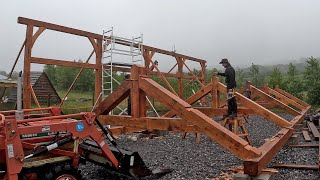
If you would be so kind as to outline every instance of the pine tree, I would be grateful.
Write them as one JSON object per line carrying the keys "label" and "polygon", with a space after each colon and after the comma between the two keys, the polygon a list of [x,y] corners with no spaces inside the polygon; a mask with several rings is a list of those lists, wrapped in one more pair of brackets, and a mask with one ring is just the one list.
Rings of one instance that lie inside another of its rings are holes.
{"label": "pine tree", "polygon": [[306,61],[307,64],[305,68],[304,76],[304,80],[306,84],[307,94],[307,99],[310,104],[315,105],[320,105],[320,60],[312,57],[307,60]]}
{"label": "pine tree", "polygon": [[278,85],[281,89],[282,87],[282,75],[280,70],[276,67],[274,67],[272,73],[270,77],[269,84],[270,87],[273,88]]}

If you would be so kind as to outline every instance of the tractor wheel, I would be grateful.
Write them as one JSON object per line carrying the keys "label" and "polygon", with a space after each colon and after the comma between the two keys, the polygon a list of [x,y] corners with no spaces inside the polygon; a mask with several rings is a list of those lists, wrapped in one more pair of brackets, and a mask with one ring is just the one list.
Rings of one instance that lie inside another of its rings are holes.
{"label": "tractor wheel", "polygon": [[70,163],[61,163],[63,164],[58,163],[60,164],[51,165],[46,168],[46,170],[50,170],[42,175],[40,179],[47,180],[83,180],[80,170],[77,169],[73,167],[74,166]]}

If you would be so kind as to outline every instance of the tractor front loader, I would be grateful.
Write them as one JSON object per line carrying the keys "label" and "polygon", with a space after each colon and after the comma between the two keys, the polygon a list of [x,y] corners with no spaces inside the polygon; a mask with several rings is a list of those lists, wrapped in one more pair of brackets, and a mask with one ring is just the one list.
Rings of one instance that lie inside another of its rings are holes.
{"label": "tractor front loader", "polygon": [[[22,110],[22,116],[16,111],[4,111],[0,112],[0,179],[7,179],[11,180],[20,179],[82,179],[78,168],[80,163],[84,163],[89,161],[102,166],[118,175],[122,175],[128,178],[138,179],[142,177],[152,177],[157,178],[171,171],[169,170],[161,170],[154,173],[148,169],[137,152],[130,152],[125,150],[119,149],[110,131],[105,127],[100,124],[96,117],[95,113],[89,112],[80,113],[76,114],[62,115],[60,108],[50,107],[48,108],[28,109]],[[104,177],[107,179],[114,179],[111,177]]]}

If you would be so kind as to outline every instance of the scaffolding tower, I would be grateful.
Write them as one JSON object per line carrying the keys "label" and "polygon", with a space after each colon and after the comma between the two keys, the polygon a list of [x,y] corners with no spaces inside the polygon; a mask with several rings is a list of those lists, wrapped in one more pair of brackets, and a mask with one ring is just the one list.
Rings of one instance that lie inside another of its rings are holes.
{"label": "scaffolding tower", "polygon": [[[102,72],[103,83],[102,88],[102,98],[106,97],[113,92],[115,83],[120,85],[119,81],[114,78],[113,65],[130,67],[134,64],[142,64],[143,62],[142,51],[143,53],[143,37],[142,33],[139,37],[133,37],[132,39],[114,36],[113,28],[112,28],[107,31],[103,31],[103,37],[104,41],[103,46],[103,56],[102,65],[103,63]],[[131,62],[124,63],[115,61],[117,55],[120,55],[128,57],[131,59]]]}
{"label": "scaffolding tower", "polygon": [[[143,64],[143,58],[142,54],[143,50],[143,35],[141,34],[137,37],[130,38],[132,39],[115,36],[113,28],[103,32],[103,45],[102,58],[103,56],[102,63],[102,93],[101,95],[103,99],[110,95],[116,87],[114,85],[120,85],[120,82],[114,78],[115,72],[113,71],[113,67],[116,66],[128,67],[129,68],[134,64]],[[116,57],[129,57],[129,62],[120,62]],[[128,109],[124,109],[117,107],[121,112],[120,114],[126,113]],[[111,113],[113,114],[113,110]]]}

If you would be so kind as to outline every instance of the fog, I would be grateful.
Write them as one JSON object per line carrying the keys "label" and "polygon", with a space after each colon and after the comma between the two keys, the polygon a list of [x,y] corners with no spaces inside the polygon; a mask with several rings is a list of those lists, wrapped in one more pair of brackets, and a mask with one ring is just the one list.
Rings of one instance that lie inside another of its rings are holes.
{"label": "fog", "polygon": [[[270,64],[285,63],[304,57],[320,57],[320,38],[319,34],[320,24],[320,1],[314,0],[270,0],[266,1],[258,0],[228,0],[212,1],[162,0],[155,1],[145,0],[125,1],[117,0],[111,1],[59,0],[51,1],[29,0],[3,0],[0,7],[0,39],[0,70],[9,71],[12,65],[21,45],[24,41],[26,26],[17,23],[17,18],[21,16],[54,23],[97,33],[113,28],[116,35],[130,38],[143,32],[144,44],[168,50],[175,50],[180,53],[207,60],[209,67],[219,67],[220,58],[228,58],[234,66],[243,67],[249,66],[253,63],[265,65]],[[63,34],[50,31],[45,31],[39,38],[34,47],[33,52],[34,56],[72,60],[85,59],[90,54],[92,47],[86,38]],[[23,60],[23,55],[19,61],[16,71],[22,70]],[[41,70],[42,65],[32,66],[32,70]],[[174,62],[162,61],[162,65],[169,65]]]}

